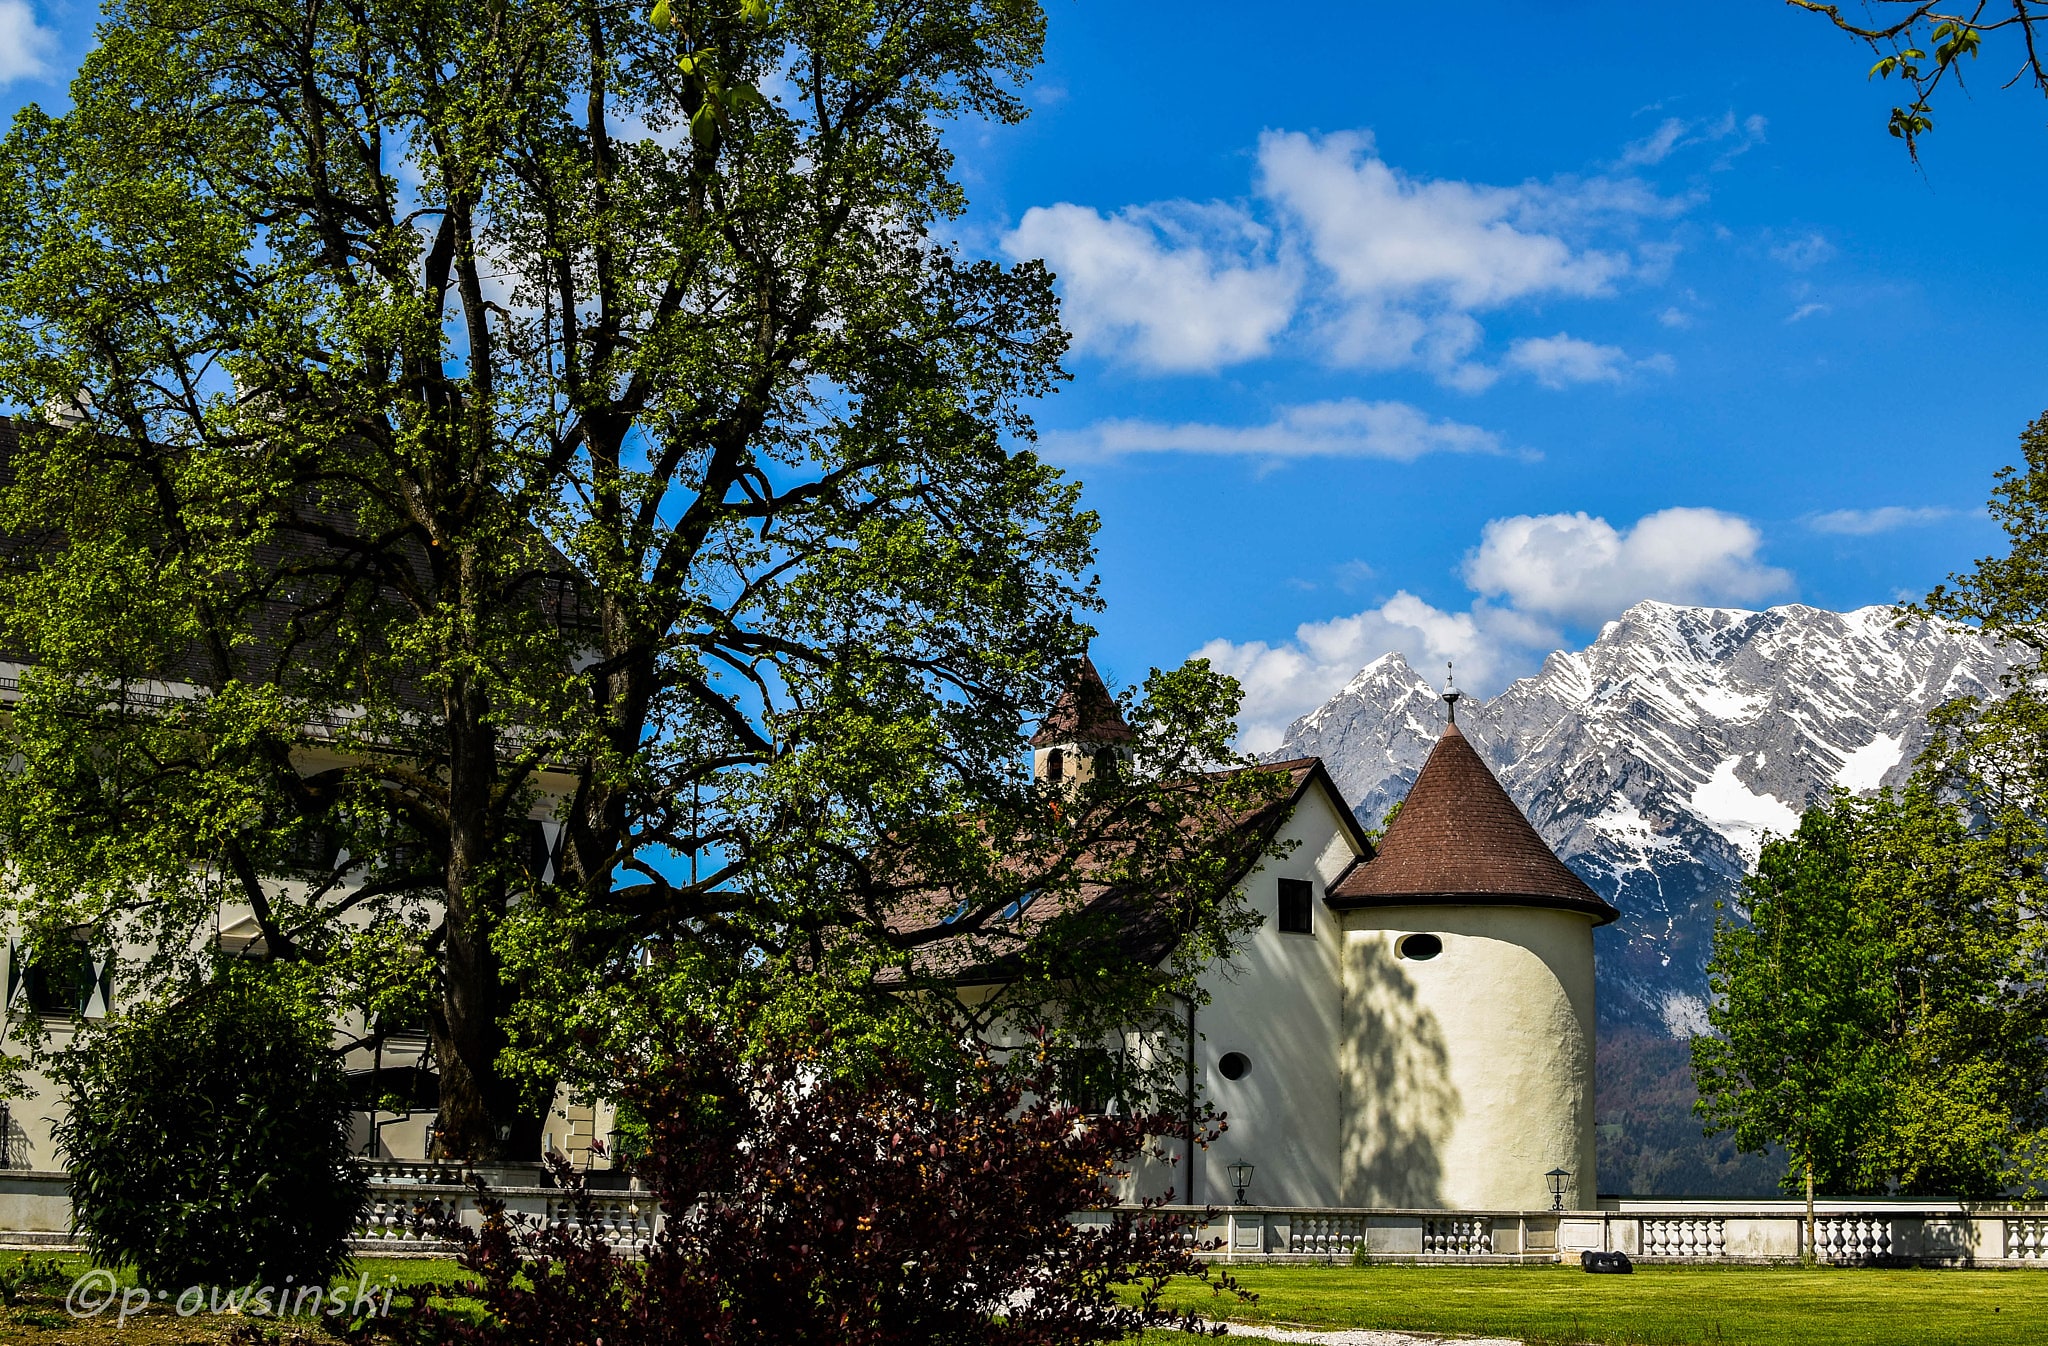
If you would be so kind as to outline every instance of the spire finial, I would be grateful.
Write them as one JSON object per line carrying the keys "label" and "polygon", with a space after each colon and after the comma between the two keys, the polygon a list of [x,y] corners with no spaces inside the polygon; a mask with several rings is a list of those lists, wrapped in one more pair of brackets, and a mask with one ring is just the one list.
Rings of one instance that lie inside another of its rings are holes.
{"label": "spire finial", "polygon": [[1447,674],[1445,690],[1442,695],[1447,707],[1448,721],[1451,725],[1455,725],[1456,704],[1463,694],[1455,688],[1454,666],[1451,661],[1447,661]]}

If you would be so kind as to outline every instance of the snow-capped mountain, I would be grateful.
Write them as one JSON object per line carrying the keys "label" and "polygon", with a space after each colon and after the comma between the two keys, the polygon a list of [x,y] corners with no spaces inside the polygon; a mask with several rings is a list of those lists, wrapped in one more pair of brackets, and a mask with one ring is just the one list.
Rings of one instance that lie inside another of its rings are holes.
{"label": "snow-capped mountain", "polygon": [[[1925,714],[1948,698],[1992,692],[2009,661],[1994,645],[1967,631],[1921,623],[1899,628],[1894,610],[1878,606],[1841,614],[1793,604],[1761,612],[1644,602],[1628,610],[1584,650],[1551,654],[1541,671],[1488,700],[1464,699],[1458,721],[1516,801],[1565,860],[1624,913],[1598,940],[1601,1020],[1684,1036],[1703,1025],[1704,972],[1717,901],[1733,896],[1766,832],[1789,832],[1810,797],[1837,784],[1860,793],[1904,781],[1927,738]],[[1396,653],[1367,665],[1330,701],[1293,724],[1275,758],[1321,755],[1369,828],[1407,791],[1444,723],[1440,692]]]}

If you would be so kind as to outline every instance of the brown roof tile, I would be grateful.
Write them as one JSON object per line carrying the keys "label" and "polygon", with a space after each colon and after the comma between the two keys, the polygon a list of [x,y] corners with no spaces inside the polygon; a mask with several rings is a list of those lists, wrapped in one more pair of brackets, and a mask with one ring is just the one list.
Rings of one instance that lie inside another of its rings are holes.
{"label": "brown roof tile", "polygon": [[1085,653],[1066,688],[1030,742],[1034,748],[1064,743],[1117,743],[1131,741],[1135,736],[1089,657]]}
{"label": "brown roof tile", "polygon": [[[1008,920],[982,930],[977,940],[946,937],[919,947],[914,956],[921,975],[965,981],[1004,979],[1011,971],[1002,946],[1018,947],[1064,911],[1083,910],[1106,917],[1123,952],[1139,961],[1158,962],[1167,956],[1184,933],[1177,904],[1159,894],[1101,882],[1095,875],[1099,858],[1092,849],[1073,859],[1078,876],[1077,891],[1064,900],[1029,901]],[[1229,820],[1243,849],[1243,867],[1226,879],[1230,885],[1239,882],[1258,860],[1265,842],[1287,821],[1313,784],[1320,784],[1336,805],[1336,812],[1356,848],[1368,858],[1373,853],[1370,840],[1357,823],[1320,758],[1311,757],[1258,765],[1248,770],[1285,779],[1284,790],[1264,806]],[[960,892],[944,886],[904,892],[887,921],[897,933],[930,932],[966,911]],[[1021,866],[1011,865],[1011,873],[1021,873]]]}
{"label": "brown roof tile", "polygon": [[1557,858],[1454,724],[1448,724],[1371,861],[1356,865],[1330,889],[1328,900],[1333,907],[1404,905],[1427,901],[1560,907],[1585,912],[1604,925],[1620,915]]}

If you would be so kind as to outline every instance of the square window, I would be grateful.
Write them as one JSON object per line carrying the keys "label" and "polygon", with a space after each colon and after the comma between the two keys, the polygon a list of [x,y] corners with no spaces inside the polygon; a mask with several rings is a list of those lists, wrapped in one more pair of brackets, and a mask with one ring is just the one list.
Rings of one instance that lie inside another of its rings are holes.
{"label": "square window", "polygon": [[1278,928],[1283,932],[1312,934],[1314,929],[1313,918],[1313,884],[1307,880],[1281,877],[1278,881]]}

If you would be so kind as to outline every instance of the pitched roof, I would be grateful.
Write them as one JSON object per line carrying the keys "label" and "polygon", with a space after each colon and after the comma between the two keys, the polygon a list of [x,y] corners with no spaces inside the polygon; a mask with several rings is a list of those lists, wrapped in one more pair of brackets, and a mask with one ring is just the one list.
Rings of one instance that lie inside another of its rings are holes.
{"label": "pitched roof", "polygon": [[[1003,980],[1015,974],[1014,951],[1064,912],[1089,912],[1101,917],[1122,952],[1136,961],[1156,963],[1167,957],[1185,933],[1182,914],[1172,895],[1103,882],[1097,875],[1105,857],[1092,847],[1068,859],[1077,874],[1076,890],[1066,902],[1026,900],[1018,911],[1005,910],[1006,919],[982,928],[977,940],[948,936],[918,947],[912,956],[920,975],[965,983]],[[1328,794],[1341,827],[1361,855],[1370,857],[1374,850],[1320,758],[1311,757],[1258,765],[1244,769],[1284,780],[1270,801],[1227,820],[1240,851],[1237,867],[1222,880],[1227,887],[1240,883],[1261,858],[1264,846],[1295,811],[1312,787],[1319,786]],[[928,931],[967,911],[961,893],[946,885],[908,891],[887,920],[897,933]],[[1021,866],[1010,865],[1011,872],[1021,874]],[[1112,841],[1101,849],[1116,850]]]}
{"label": "pitched roof", "polygon": [[1618,918],[1619,912],[1562,863],[1521,812],[1455,724],[1448,724],[1379,846],[1376,858],[1353,866],[1328,892],[1330,906],[1344,908],[1435,902],[1553,907],[1585,912],[1603,925]]}
{"label": "pitched roof", "polygon": [[1064,743],[1116,743],[1131,741],[1135,736],[1089,657],[1085,653],[1061,695],[1030,742],[1034,748]]}

